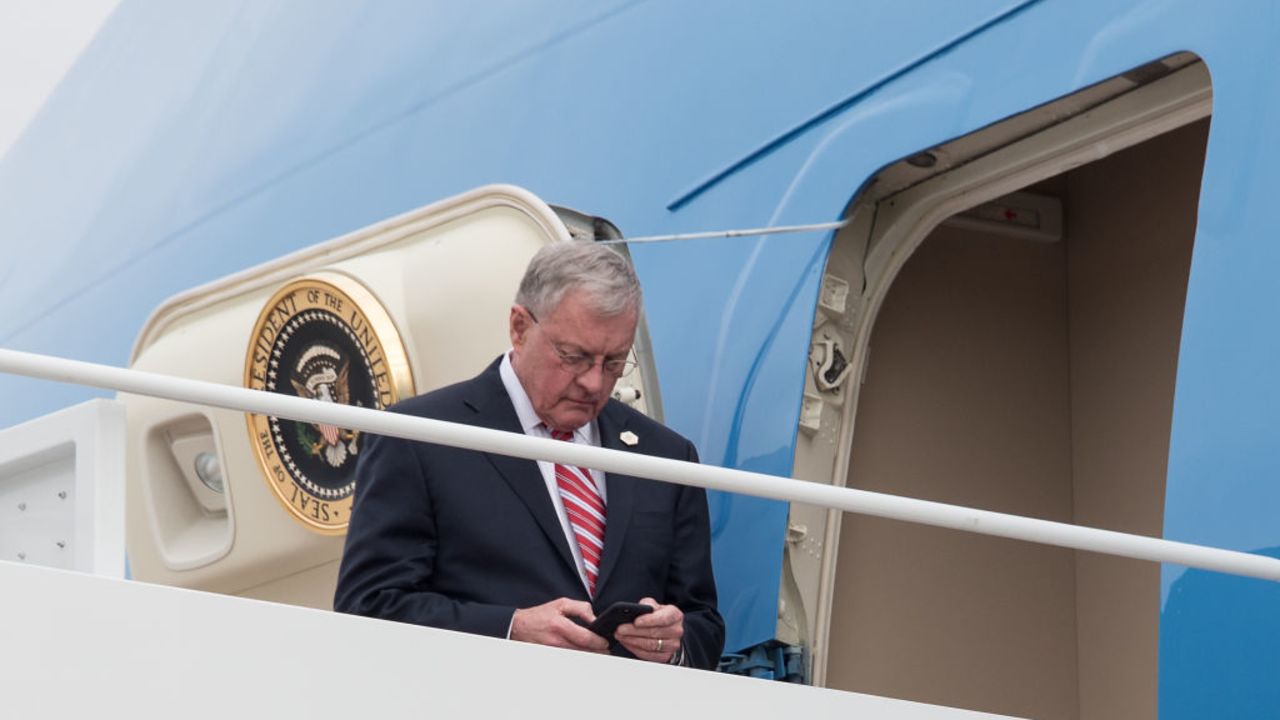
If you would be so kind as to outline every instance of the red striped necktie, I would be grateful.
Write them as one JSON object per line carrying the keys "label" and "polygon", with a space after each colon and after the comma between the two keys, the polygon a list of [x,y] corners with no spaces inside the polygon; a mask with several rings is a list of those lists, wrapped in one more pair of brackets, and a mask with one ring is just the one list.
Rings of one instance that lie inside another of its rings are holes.
{"label": "red striped necktie", "polygon": [[[595,597],[596,583],[603,546],[606,513],[604,501],[590,473],[581,468],[556,463],[555,474],[559,493],[582,555],[587,587],[591,597]],[[550,431],[554,439],[568,441],[572,439],[572,432]]]}

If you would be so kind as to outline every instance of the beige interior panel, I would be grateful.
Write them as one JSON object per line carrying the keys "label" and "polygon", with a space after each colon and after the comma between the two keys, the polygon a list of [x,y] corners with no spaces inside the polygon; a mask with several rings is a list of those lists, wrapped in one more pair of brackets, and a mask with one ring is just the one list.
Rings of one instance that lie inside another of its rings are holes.
{"label": "beige interior panel", "polygon": [[[1154,536],[1161,535],[1174,382],[1208,122],[1203,121],[1141,144],[1107,161],[1084,167],[1068,175],[1068,273],[1072,279],[1070,308],[1073,462],[1075,523]],[[1156,718],[1157,711],[1159,587],[1160,567],[1156,564],[1078,552],[1077,569],[1081,718]]]}
{"label": "beige interior panel", "polygon": [[[942,227],[923,244],[895,281],[873,331],[870,360],[860,400],[850,464],[849,486],[1056,520],[1070,520],[1072,514],[1065,253],[1061,244],[1035,244]],[[999,706],[1004,713],[1037,717],[1075,717],[1074,567],[1072,551],[858,516],[847,516],[842,526],[828,680],[830,686],[967,708]],[[1050,715],[1029,712],[1047,705],[1060,711]]]}
{"label": "beige interior panel", "polygon": [[246,590],[236,594],[243,597],[332,611],[332,597],[339,573],[340,563],[337,559],[307,570],[280,578]]}
{"label": "beige interior panel", "polygon": [[[1062,198],[1066,219],[1063,241],[1044,243],[945,226],[935,229],[898,274],[875,321],[849,461],[848,486],[1148,535],[1161,534],[1165,474],[1178,348],[1208,121],[1202,120],[1032,188]],[[859,516],[845,516],[841,529],[826,682],[833,687],[966,708],[1040,718],[1156,718],[1159,568],[1152,564]]]}

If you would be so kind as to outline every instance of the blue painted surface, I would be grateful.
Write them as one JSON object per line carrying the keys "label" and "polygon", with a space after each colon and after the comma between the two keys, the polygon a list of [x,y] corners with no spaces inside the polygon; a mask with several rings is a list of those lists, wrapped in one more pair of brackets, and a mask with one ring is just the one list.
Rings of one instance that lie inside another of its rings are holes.
{"label": "blue painted surface", "polygon": [[[1166,720],[1213,718],[1275,718],[1280,711],[1280,691],[1274,652],[1280,645],[1280,584],[1196,570],[1184,572],[1171,586],[1162,615],[1162,643],[1160,649],[1161,684],[1159,694],[1160,716]],[[1254,551],[1280,559],[1280,546]]]}
{"label": "blue painted surface", "polygon": [[[834,219],[878,167],[1174,52],[1191,49],[1206,59],[1214,79],[1214,110],[1180,356],[1166,500],[1166,537],[1246,550],[1280,546],[1280,396],[1275,189],[1280,186],[1280,89],[1270,75],[1280,43],[1280,5],[1260,0],[1215,5],[1179,0],[991,0],[882,3],[737,3],[621,2],[489,3],[483,18],[461,3],[249,1],[176,6],[127,0],[0,168],[0,220],[6,252],[0,273],[0,345],[122,365],[147,312],[175,292],[490,181],[521,184],[550,201],[606,216],[631,235]],[[669,423],[696,441],[706,462],[785,475],[790,472],[806,344],[829,235],[807,235],[637,247],[634,254],[643,282]],[[1273,586],[1165,568],[1161,599],[1161,712],[1163,717],[1195,717],[1196,699],[1232,695],[1229,716],[1265,717],[1278,706],[1269,679],[1280,675]],[[716,567],[729,621],[729,650],[772,637],[786,508],[777,502],[713,497]],[[84,399],[87,391],[1,377],[0,426]]]}

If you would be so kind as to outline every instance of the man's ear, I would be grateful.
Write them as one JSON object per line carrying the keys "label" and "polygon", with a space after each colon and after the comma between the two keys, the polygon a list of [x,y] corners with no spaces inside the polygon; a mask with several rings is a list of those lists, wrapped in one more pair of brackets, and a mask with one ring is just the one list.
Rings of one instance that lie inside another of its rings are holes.
{"label": "man's ear", "polygon": [[528,315],[528,311],[518,304],[513,304],[509,316],[509,331],[511,344],[513,348],[517,350],[521,349],[525,341],[526,336],[531,324],[531,319]]}

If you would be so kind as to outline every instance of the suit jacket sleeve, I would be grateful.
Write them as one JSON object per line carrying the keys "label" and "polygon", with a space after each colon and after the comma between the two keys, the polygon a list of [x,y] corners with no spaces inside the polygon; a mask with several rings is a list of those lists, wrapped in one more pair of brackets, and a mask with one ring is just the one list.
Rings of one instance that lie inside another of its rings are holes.
{"label": "suit jacket sleeve", "polygon": [[[717,597],[711,562],[709,515],[705,491],[701,488],[683,486],[677,505],[675,548],[679,549],[673,556],[666,590],[668,601],[678,605],[684,614],[684,663],[692,667],[714,669],[717,665],[723,649],[725,633],[723,620],[716,608]],[[698,455],[690,442],[686,451],[686,460],[698,463]]]}
{"label": "suit jacket sleeve", "polygon": [[343,612],[498,637],[506,637],[515,608],[497,605],[457,600],[430,590],[437,550],[436,521],[427,481],[428,466],[421,445],[396,438],[369,435],[358,466],[355,499],[335,596],[334,609]]}

